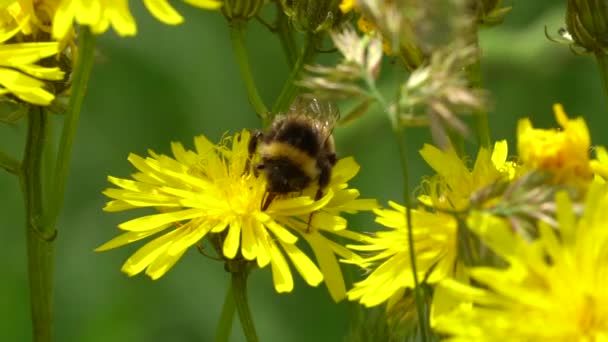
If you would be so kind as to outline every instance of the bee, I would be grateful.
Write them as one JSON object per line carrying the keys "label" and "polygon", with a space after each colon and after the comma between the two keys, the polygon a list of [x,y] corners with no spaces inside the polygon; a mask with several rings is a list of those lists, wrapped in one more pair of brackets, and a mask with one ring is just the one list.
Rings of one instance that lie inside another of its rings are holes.
{"label": "bee", "polygon": [[259,131],[253,134],[249,144],[249,153],[253,155],[258,149],[262,161],[254,166],[256,171],[264,174],[267,180],[267,195],[262,205],[262,210],[266,210],[274,198],[279,195],[302,191],[315,182],[318,187],[314,200],[320,199],[331,178],[332,168],[337,163],[333,134],[333,128],[339,117],[339,109],[330,102],[312,98],[297,97],[288,112],[276,116],[267,131],[263,133]]}

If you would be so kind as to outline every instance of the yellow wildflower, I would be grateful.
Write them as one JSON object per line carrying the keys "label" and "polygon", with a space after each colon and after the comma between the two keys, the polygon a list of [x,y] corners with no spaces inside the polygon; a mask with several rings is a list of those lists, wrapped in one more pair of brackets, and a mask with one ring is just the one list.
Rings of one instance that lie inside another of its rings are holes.
{"label": "yellow wildflower", "polygon": [[[376,221],[391,230],[376,232],[373,237],[368,238],[365,245],[348,245],[349,248],[359,251],[376,253],[355,263],[364,268],[374,267],[373,271],[364,280],[354,284],[354,288],[348,292],[348,300],[357,300],[365,306],[374,306],[389,300],[389,303],[394,303],[402,297],[406,289],[414,287],[413,271],[409,252],[408,231],[405,215],[405,207],[393,202],[388,202],[392,209],[375,209],[377,216]],[[431,284],[436,283],[453,274],[457,255],[457,222],[452,216],[438,212],[434,213],[420,209],[411,211],[412,217],[412,226],[416,258],[416,265],[419,282],[423,280]]]}
{"label": "yellow wildflower", "polygon": [[581,187],[590,182],[593,174],[590,161],[590,135],[585,120],[581,117],[570,120],[559,103],[553,106],[556,120],[563,129],[534,129],[529,118],[519,120],[517,133],[519,158],[525,170],[535,170],[547,172],[553,175],[554,183],[565,184]]}
{"label": "yellow wildflower", "polygon": [[606,184],[592,183],[588,192],[583,216],[578,218],[575,210],[565,192],[557,195],[557,217],[559,224],[557,230],[543,223],[539,223],[539,238],[530,244],[514,233],[505,222],[484,214],[473,215],[469,226],[478,233],[498,255],[508,262],[508,268],[476,267],[469,272],[479,286],[473,286],[447,280],[440,285],[466,301],[453,311],[437,318],[435,327],[438,332],[449,335],[448,341],[553,341],[557,342],[586,341],[605,341],[608,337],[608,293],[605,288],[608,283],[608,188]]}
{"label": "yellow wildflower", "polygon": [[[63,80],[64,74],[58,67],[44,67],[34,64],[43,58],[51,56],[58,53],[59,46],[57,42],[31,43],[19,43],[7,44],[3,42],[11,37],[10,35],[6,35],[0,38],[0,95],[4,95],[11,94],[23,101],[38,105],[47,105],[51,103],[55,96],[45,89],[45,83],[41,80]],[[13,36],[18,31],[12,31]]]}
{"label": "yellow wildflower", "polygon": [[508,146],[505,140],[496,142],[492,151],[485,148],[480,148],[472,171],[467,167],[466,162],[461,159],[454,150],[442,151],[430,145],[425,145],[420,153],[423,158],[438,174],[423,181],[423,194],[417,198],[425,205],[439,209],[460,211],[468,208],[471,196],[475,192],[499,180],[513,178],[515,174],[515,167],[514,163],[507,161],[508,153]]}
{"label": "yellow wildflower", "polygon": [[[331,181],[322,198],[317,201],[313,200],[316,189],[306,189],[303,193],[275,198],[265,211],[261,209],[266,193],[266,178],[253,172],[248,147],[250,133],[245,130],[214,145],[203,136],[195,137],[195,151],[186,150],[179,142],[171,144],[174,158],[150,152],[150,157],[144,158],[131,154],[128,159],[138,170],[132,180],[109,177],[109,181],[119,188],[106,189],[104,194],[112,199],[103,210],[113,212],[145,207],[157,209],[160,213],[137,218],[120,224],[119,228],[127,232],[99,247],[97,252],[128,244],[160,233],[164,234],[142,247],[125,262],[122,271],[132,276],[144,271],[154,280],[163,276],[191,246],[213,234],[219,234],[223,242],[218,248],[224,258],[255,261],[260,268],[271,265],[275,289],[279,292],[290,292],[293,288],[293,278],[285,256],[289,258],[297,270],[309,285],[316,286],[324,280],[332,297],[337,301],[345,297],[345,285],[336,256],[357,260],[356,255],[333,240],[332,235],[362,241],[362,236],[346,229],[347,223],[339,214],[373,209],[376,205],[375,201],[359,199],[357,190],[348,188],[347,182],[358,172],[358,166],[352,158],[341,159],[334,168]],[[296,244],[301,235],[310,245],[319,265],[318,267]],[[313,212],[311,223],[307,224]]]}
{"label": "yellow wildflower", "polygon": [[[93,33],[98,34],[104,33],[110,25],[114,28],[119,35],[124,36],[131,36],[136,34],[136,23],[129,9],[128,0],[59,0],[60,2],[55,14],[53,21],[53,36],[57,38],[61,38],[65,36],[71,28],[74,21],[82,25],[90,26]],[[151,14],[163,23],[171,25],[176,25],[182,23],[184,19],[166,0],[143,0],[144,4]],[[216,9],[220,7],[223,2],[216,0],[183,0],[184,2],[197,7],[207,9]]]}
{"label": "yellow wildflower", "polygon": [[340,5],[339,6],[340,10],[344,13],[347,13],[353,10],[354,7],[355,9],[355,0],[342,0]]}

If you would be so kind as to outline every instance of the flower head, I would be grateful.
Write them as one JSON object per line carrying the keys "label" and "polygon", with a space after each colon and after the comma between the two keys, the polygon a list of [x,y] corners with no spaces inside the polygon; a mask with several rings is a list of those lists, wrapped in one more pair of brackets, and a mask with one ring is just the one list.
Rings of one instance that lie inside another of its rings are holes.
{"label": "flower head", "polygon": [[[412,264],[409,253],[408,231],[405,214],[405,207],[393,202],[388,202],[392,209],[379,209],[375,210],[377,217],[375,221],[390,229],[386,231],[379,231],[365,241],[366,245],[348,245],[352,249],[364,252],[372,252],[373,254],[355,263],[364,268],[374,268],[366,279],[355,284],[348,294],[349,300],[357,300],[367,306],[374,306],[389,300],[392,304],[402,297],[406,289],[414,287]],[[412,226],[416,258],[416,269],[420,280],[425,279],[427,283],[435,283],[449,276],[453,273],[457,255],[457,222],[452,216],[438,212],[434,213],[420,209],[411,211],[412,217]]]}
{"label": "flower head", "polygon": [[467,166],[465,161],[460,158],[453,149],[442,151],[430,145],[425,145],[420,153],[425,161],[438,173],[434,176],[425,180],[423,184],[423,194],[417,198],[424,204],[438,209],[451,210],[463,210],[469,207],[471,196],[474,192],[500,180],[512,178],[515,174],[515,165],[507,160],[508,148],[506,141],[500,141],[495,143],[493,150],[480,148],[472,170]]}
{"label": "flower head", "polygon": [[608,190],[605,184],[594,183],[590,186],[583,216],[578,219],[568,196],[561,192],[557,197],[557,217],[559,224],[557,231],[543,223],[539,224],[540,237],[531,244],[512,232],[503,221],[484,214],[473,215],[468,225],[474,230],[489,244],[493,251],[502,257],[510,265],[505,269],[486,267],[473,268],[469,273],[479,286],[472,286],[452,281],[446,281],[440,285],[466,301],[453,311],[437,319],[435,328],[440,332],[451,335],[450,341],[602,341],[608,337],[608,293],[605,288],[608,281]]}
{"label": "flower head", "polygon": [[[345,294],[344,282],[336,256],[357,259],[356,255],[332,240],[332,235],[357,240],[363,239],[360,235],[346,229],[347,222],[340,214],[374,209],[376,201],[360,199],[357,189],[348,188],[347,183],[358,171],[358,166],[352,158],[341,159],[334,168],[331,181],[320,200],[313,200],[316,189],[308,188],[301,194],[276,197],[265,211],[261,209],[266,193],[266,178],[254,172],[248,149],[250,133],[245,130],[233,136],[224,138],[220,144],[214,145],[203,136],[195,137],[195,151],[186,150],[179,142],[171,144],[174,158],[150,152],[150,157],[145,158],[132,154],[128,159],[139,171],[133,175],[133,180],[109,177],[109,181],[119,188],[106,189],[104,194],[112,199],[103,210],[113,212],[145,207],[157,209],[158,213],[130,220],[119,225],[120,229],[128,231],[96,249],[100,251],[122,246],[158,234],[163,234],[141,248],[124,263],[122,270],[130,276],[145,271],[153,280],[163,276],[192,245],[210,236],[219,237],[218,251],[224,259],[256,262],[259,268],[271,265],[275,289],[279,292],[290,292],[293,288],[293,278],[285,256],[289,259],[308,284],[315,286],[324,280],[333,298],[339,301]],[[318,267],[296,244],[299,235],[309,243],[318,262]]]}
{"label": "flower head", "polygon": [[[53,36],[57,38],[63,38],[70,30],[74,21],[82,25],[90,26],[93,33],[98,34],[104,33],[111,25],[120,36],[131,36],[136,34],[136,23],[129,9],[128,0],[59,0],[59,5],[56,11],[53,21]],[[166,0],[143,0],[145,6],[152,15],[165,24],[174,25],[182,23],[184,19]],[[182,0],[193,6],[206,9],[216,9],[220,7],[222,2],[215,0]]]}
{"label": "flower head", "polygon": [[547,172],[553,176],[553,182],[557,184],[571,185],[578,187],[583,187],[591,181],[593,173],[590,160],[590,135],[585,120],[581,117],[574,119],[569,119],[560,104],[554,105],[555,118],[562,130],[552,129],[539,129],[533,128],[530,120],[526,118],[519,121],[517,134],[518,140],[518,153],[524,169]]}
{"label": "flower head", "polygon": [[[13,36],[7,35],[0,37],[0,96],[10,94],[16,97],[22,101],[38,105],[49,105],[54,98],[54,94],[49,91],[45,81],[58,81],[64,79],[64,72],[57,67],[44,67],[36,64],[43,58],[55,55],[59,52],[59,44],[55,42],[25,43],[6,43],[4,42]],[[13,30],[12,35],[18,32]]]}

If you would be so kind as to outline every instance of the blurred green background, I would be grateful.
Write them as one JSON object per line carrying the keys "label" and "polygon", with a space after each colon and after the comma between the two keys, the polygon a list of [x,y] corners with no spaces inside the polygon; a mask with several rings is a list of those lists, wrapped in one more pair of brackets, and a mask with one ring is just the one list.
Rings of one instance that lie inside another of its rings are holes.
{"label": "blurred green background", "polygon": [[[221,264],[202,257],[193,249],[163,278],[155,282],[142,275],[130,279],[120,272],[121,264],[140,244],[98,254],[93,249],[118,234],[117,224],[138,213],[110,214],[102,212],[107,175],[127,177],[133,171],[126,159],[129,153],[146,154],[147,149],[168,153],[170,141],[181,141],[191,147],[193,136],[203,134],[216,141],[225,132],[260,125],[248,103],[231,48],[227,24],[220,14],[176,4],[186,18],[185,24],[175,27],[166,26],[153,19],[138,1],[130,1],[140,29],[136,38],[120,38],[110,31],[98,39],[99,58],[94,70],[82,115],[73,155],[64,211],[60,219],[56,250],[55,341],[212,341],[229,278]],[[608,101],[603,95],[596,66],[591,56],[576,56],[565,47],[549,42],[544,35],[544,27],[555,33],[563,24],[565,1],[517,1],[503,25],[481,32],[484,78],[492,96],[493,109],[490,114],[493,138],[507,138],[513,148],[516,120],[523,116],[531,116],[535,126],[554,127],[551,105],[556,102],[562,102],[570,116],[585,115],[595,144],[607,144],[605,133]],[[269,268],[252,274],[249,297],[261,341],[342,341],[349,330],[349,303],[334,304],[323,285],[318,288],[307,287],[297,275],[294,293],[278,295],[273,290]],[[27,341],[31,339],[22,199],[16,178],[0,171],[1,215],[0,228],[0,341]],[[385,117],[375,106],[367,116],[349,126],[336,129],[338,151],[341,156],[353,155],[363,167],[351,185],[359,188],[364,196],[377,198],[383,203],[390,199],[400,199],[401,180],[396,148]],[[252,23],[247,38],[253,70],[263,98],[270,104],[277,95],[288,72],[276,38],[258,24]],[[428,170],[416,152],[430,138],[424,129],[408,130],[414,187]],[[21,156],[25,126],[0,127],[0,147],[16,156]],[[371,216],[353,220],[353,227],[365,231],[375,230]],[[384,64],[388,90],[392,74],[402,72],[399,63]],[[244,341],[239,324],[234,323],[232,341]],[[353,269],[352,275],[359,277],[361,273]],[[353,103],[342,103],[344,109]]]}

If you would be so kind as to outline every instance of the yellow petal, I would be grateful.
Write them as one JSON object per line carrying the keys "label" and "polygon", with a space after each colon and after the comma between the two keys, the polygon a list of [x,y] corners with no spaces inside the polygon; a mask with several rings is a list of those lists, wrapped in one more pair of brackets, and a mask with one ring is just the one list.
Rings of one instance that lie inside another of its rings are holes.
{"label": "yellow petal", "polygon": [[293,279],[287,263],[284,257],[274,242],[270,242],[270,247],[271,261],[273,281],[275,289],[278,293],[291,292],[293,289]]}
{"label": "yellow petal", "polygon": [[182,0],[186,3],[199,8],[208,9],[216,9],[220,8],[223,4],[219,1],[209,0]]}
{"label": "yellow petal", "polygon": [[172,25],[176,25],[182,23],[184,19],[166,0],[144,0],[145,5],[152,15],[162,22],[166,24]]}
{"label": "yellow petal", "polygon": [[165,225],[155,229],[141,232],[130,232],[124,233],[114,238],[109,241],[98,247],[93,251],[99,252],[108,250],[122,246],[145,238],[149,236],[153,235],[171,226],[169,225]]}
{"label": "yellow petal", "polygon": [[332,298],[336,302],[342,301],[346,294],[346,290],[341,269],[337,261],[335,256],[329,246],[324,242],[325,238],[319,233],[305,235],[304,237],[310,245],[325,279],[325,283]]}
{"label": "yellow petal", "polygon": [[323,281],[323,275],[314,263],[299,249],[294,245],[285,243],[278,241],[283,248],[288,256],[289,257],[300,274],[308,284],[312,286],[316,286]]}
{"label": "yellow petal", "polygon": [[121,229],[129,231],[143,231],[153,229],[163,225],[177,222],[194,218],[201,216],[201,211],[198,209],[187,209],[178,211],[151,215],[141,217],[127,221],[117,226]]}
{"label": "yellow petal", "polygon": [[173,243],[173,239],[181,233],[179,230],[174,230],[148,243],[139,249],[123,264],[122,271],[130,276],[138,274],[157,258],[161,254],[165,252],[169,246]]}

